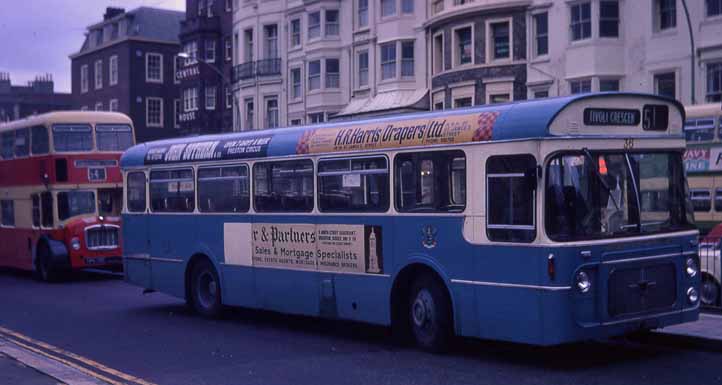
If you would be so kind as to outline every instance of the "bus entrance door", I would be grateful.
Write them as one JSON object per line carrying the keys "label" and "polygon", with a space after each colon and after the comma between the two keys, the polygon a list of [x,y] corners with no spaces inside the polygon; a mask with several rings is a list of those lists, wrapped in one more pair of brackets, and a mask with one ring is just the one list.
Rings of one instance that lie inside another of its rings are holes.
{"label": "bus entrance door", "polygon": [[[125,279],[128,282],[149,289],[154,289],[152,279],[152,266],[150,256],[150,240],[148,230],[148,221],[149,217],[146,215],[127,214],[123,216],[123,247]],[[128,232],[132,232],[133,236],[129,236]],[[143,234],[143,236],[136,236],[139,234]]]}

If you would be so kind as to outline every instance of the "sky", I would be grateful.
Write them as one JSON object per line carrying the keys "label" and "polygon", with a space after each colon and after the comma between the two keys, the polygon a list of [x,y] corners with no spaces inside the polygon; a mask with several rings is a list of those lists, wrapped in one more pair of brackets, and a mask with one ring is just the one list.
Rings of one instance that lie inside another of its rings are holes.
{"label": "sky", "polygon": [[13,85],[25,85],[37,75],[49,73],[53,76],[56,92],[71,92],[71,71],[69,55],[78,51],[83,43],[86,27],[102,20],[105,9],[109,6],[120,7],[130,10],[142,6],[172,9],[183,11],[185,7],[185,0],[3,0],[3,8],[0,17],[0,72],[9,72]]}

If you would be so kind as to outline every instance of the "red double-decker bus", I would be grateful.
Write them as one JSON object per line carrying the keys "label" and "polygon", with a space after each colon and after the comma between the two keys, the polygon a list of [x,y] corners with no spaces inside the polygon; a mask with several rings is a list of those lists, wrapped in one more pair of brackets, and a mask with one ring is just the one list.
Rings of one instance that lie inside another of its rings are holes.
{"label": "red double-decker bus", "polygon": [[0,125],[0,266],[34,271],[39,279],[50,281],[60,279],[66,271],[84,269],[122,269],[121,230],[120,213],[122,209],[122,177],[118,162],[123,151],[134,144],[134,133],[131,120],[121,113],[66,111],[48,113]]}

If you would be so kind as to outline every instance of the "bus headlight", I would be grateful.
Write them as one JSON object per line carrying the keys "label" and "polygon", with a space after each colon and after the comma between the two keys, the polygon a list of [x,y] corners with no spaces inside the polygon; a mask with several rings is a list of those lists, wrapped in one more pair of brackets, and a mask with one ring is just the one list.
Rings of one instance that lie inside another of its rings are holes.
{"label": "bus headlight", "polygon": [[688,300],[690,304],[695,304],[698,300],[699,298],[697,290],[693,287],[689,287],[691,288],[688,288],[687,293]]}
{"label": "bus headlight", "polygon": [[78,238],[77,237],[73,237],[70,242],[72,249],[76,251],[80,250],[80,242]]}
{"label": "bus headlight", "polygon": [[582,293],[588,293],[591,288],[591,281],[587,273],[583,271],[579,271],[576,276],[576,286],[578,290]]}
{"label": "bus headlight", "polygon": [[698,266],[696,262],[693,258],[688,258],[686,261],[686,272],[689,277],[692,278],[696,276],[699,270]]}

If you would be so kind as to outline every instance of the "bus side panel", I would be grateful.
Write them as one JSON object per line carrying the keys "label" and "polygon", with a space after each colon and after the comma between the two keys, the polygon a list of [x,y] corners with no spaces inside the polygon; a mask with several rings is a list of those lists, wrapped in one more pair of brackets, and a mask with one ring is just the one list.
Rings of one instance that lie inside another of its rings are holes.
{"label": "bus side panel", "polygon": [[546,268],[541,267],[539,261],[546,260],[541,248],[496,244],[494,245],[477,247],[477,257],[473,264],[474,269],[471,281],[479,282],[483,284],[466,284],[468,290],[474,290],[476,301],[475,313],[477,314],[479,326],[479,336],[483,338],[498,339],[520,342],[531,342],[539,339],[541,324],[541,291],[527,287],[508,287],[497,284],[537,285],[541,282],[546,282],[546,277],[541,277],[541,272],[546,272]]}
{"label": "bus side panel", "polygon": [[319,277],[319,285],[321,297],[321,312],[323,316],[360,321],[377,324],[390,325],[390,294],[392,286],[391,275],[397,268],[392,257],[395,242],[393,221],[389,216],[335,215],[327,215],[318,217],[319,224],[332,225],[342,225],[375,226],[380,227],[380,232],[375,236],[382,241],[380,260],[380,274],[369,274],[321,273]]}
{"label": "bus side panel", "polygon": [[[286,313],[316,316],[320,314],[319,301],[318,272],[311,270],[292,270],[268,267],[255,267],[255,276],[256,306],[263,309]],[[253,219],[253,223],[284,224],[315,224],[317,217],[309,216],[274,216],[256,215]]]}
{"label": "bus side panel", "polygon": [[0,266],[11,267],[26,270],[33,270],[32,251],[34,241],[37,237],[37,231],[30,229],[25,229],[4,227],[0,229],[0,259]]}
{"label": "bus side panel", "polygon": [[150,216],[145,214],[124,214],[122,230],[123,232],[123,247],[125,280],[130,283],[148,289],[153,288],[151,277],[151,261],[147,259],[150,255],[150,250],[147,249],[150,243],[147,222],[150,220]]}
{"label": "bus side panel", "polygon": [[157,215],[149,216],[148,231],[150,239],[150,249],[152,264],[151,277],[154,288],[165,293],[181,298],[185,296],[184,274],[187,261],[197,249],[197,237],[198,233],[196,223],[197,215]]}

